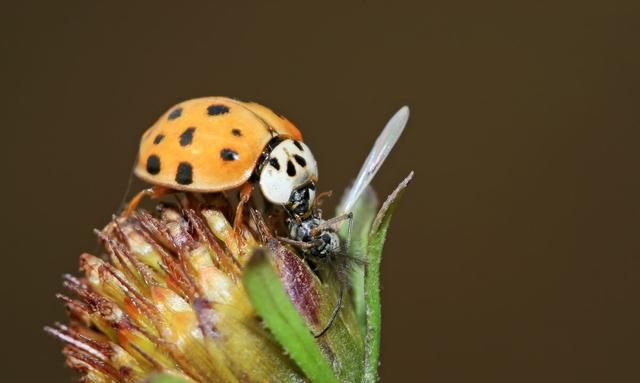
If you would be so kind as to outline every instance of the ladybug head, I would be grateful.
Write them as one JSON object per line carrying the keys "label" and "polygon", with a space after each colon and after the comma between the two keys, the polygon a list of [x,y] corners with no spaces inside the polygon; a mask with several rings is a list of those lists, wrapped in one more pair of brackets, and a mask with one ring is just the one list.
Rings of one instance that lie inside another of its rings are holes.
{"label": "ladybug head", "polygon": [[266,156],[260,170],[260,186],[262,193],[267,200],[275,204],[283,205],[291,213],[297,216],[307,216],[311,211],[315,197],[315,183],[318,177],[317,164],[308,146],[301,142],[290,139],[285,139],[272,148],[268,156]]}

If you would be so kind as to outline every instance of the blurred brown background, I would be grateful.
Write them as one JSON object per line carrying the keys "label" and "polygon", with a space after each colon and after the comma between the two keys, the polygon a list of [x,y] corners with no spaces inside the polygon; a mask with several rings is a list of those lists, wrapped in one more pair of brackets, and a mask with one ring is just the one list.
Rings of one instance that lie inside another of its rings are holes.
{"label": "blurred brown background", "polygon": [[64,368],[59,343],[41,332],[42,326],[65,317],[53,294],[62,290],[60,274],[76,271],[78,254],[96,249],[92,229],[106,223],[121,201],[140,135],[169,105],[195,96],[224,95],[259,101],[290,117],[302,129],[320,164],[321,188],[340,191],[355,174],[386,119],[404,103],[413,109],[408,129],[374,183],[383,196],[413,168],[417,175],[396,214],[385,253],[382,376],[385,382],[640,382],[640,250],[639,159],[640,2],[619,2],[399,1],[382,3],[362,0],[349,2],[317,2],[315,6],[289,2],[238,4],[232,1],[152,2],[41,1],[4,4],[1,17],[2,41],[2,238],[2,381],[68,382],[72,374]]}

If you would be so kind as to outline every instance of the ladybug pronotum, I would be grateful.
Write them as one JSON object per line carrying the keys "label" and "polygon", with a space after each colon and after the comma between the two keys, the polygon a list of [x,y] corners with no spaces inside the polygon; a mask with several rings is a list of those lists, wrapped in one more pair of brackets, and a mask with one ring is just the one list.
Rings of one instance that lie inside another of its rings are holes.
{"label": "ladybug pronotum", "polygon": [[[257,179],[263,196],[271,203],[282,205],[300,217],[310,214],[315,195],[315,185],[318,175],[317,164],[310,150],[302,141],[302,134],[291,122],[259,104],[222,97],[205,97],[182,102],[169,109],[160,119],[143,134],[140,144],[138,159],[134,172],[137,176],[155,186],[155,190],[142,192],[148,194],[162,194],[159,190],[177,190],[195,192],[219,192],[241,187],[241,199],[236,216],[236,228],[239,221],[244,203],[249,199],[252,189],[251,179]],[[135,207],[143,194],[141,193],[130,203],[129,212]]]}

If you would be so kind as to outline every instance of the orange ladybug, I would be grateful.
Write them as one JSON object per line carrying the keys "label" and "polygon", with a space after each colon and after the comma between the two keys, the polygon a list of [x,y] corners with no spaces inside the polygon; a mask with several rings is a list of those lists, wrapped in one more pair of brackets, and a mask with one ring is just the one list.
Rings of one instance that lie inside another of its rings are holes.
{"label": "orange ladybug", "polygon": [[[235,223],[236,229],[242,214],[242,207],[248,200],[253,188],[251,180],[258,180],[263,196],[269,201],[309,215],[315,196],[315,185],[318,174],[316,161],[310,150],[302,141],[302,134],[291,122],[263,106],[252,102],[246,102],[224,97],[206,97],[186,101],[173,106],[152,126],[143,134],[140,144],[138,158],[134,172],[138,177],[155,186],[138,194],[129,205],[128,212],[132,211],[144,195],[161,195],[170,190],[198,192],[218,192],[241,187],[241,199],[237,209]],[[296,189],[297,201],[290,200]],[[302,193],[304,200],[299,200]]]}
{"label": "orange ladybug", "polygon": [[[350,238],[353,215],[350,210],[376,173],[402,132],[409,116],[408,107],[403,107],[393,116],[377,140],[343,203],[343,214],[328,220],[323,219],[316,203],[317,163],[308,146],[303,143],[301,133],[292,123],[262,105],[223,97],[207,97],[186,101],[172,107],[151,127],[143,134],[134,174],[155,186],[141,192],[130,202],[127,213],[131,213],[145,195],[160,196],[171,190],[198,192],[217,192],[240,188],[240,200],[236,209],[234,228],[239,229],[244,205],[250,198],[254,183],[258,183],[263,196],[271,203],[281,205],[288,215],[287,222],[289,237],[280,239],[302,249],[304,254],[331,261],[343,249],[336,227],[343,221],[349,221],[347,238]],[[316,337],[322,336],[329,328],[337,316],[342,300],[342,285],[338,301],[327,326]]]}

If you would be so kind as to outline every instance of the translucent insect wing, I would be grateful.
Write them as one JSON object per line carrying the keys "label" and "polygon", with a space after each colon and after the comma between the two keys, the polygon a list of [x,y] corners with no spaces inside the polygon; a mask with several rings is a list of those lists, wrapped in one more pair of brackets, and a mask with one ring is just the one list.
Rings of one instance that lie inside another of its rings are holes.
{"label": "translucent insect wing", "polygon": [[403,106],[392,116],[379,136],[364,163],[348,194],[344,199],[342,206],[342,213],[350,212],[353,207],[362,193],[370,183],[387,157],[401,135],[407,123],[410,114],[408,106]]}

